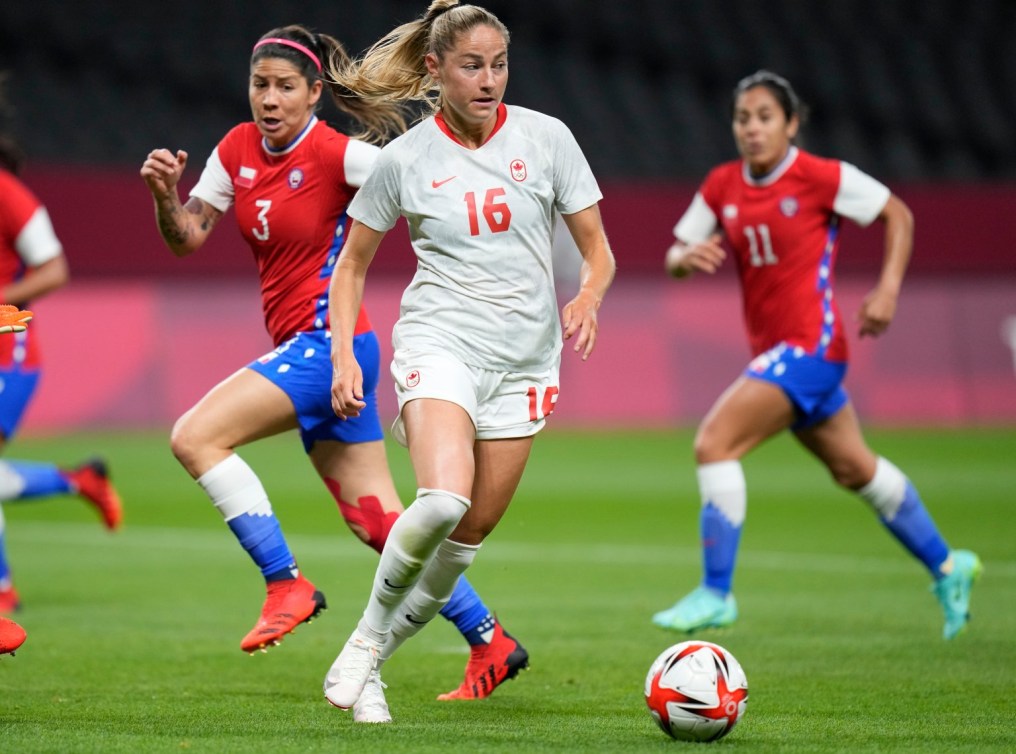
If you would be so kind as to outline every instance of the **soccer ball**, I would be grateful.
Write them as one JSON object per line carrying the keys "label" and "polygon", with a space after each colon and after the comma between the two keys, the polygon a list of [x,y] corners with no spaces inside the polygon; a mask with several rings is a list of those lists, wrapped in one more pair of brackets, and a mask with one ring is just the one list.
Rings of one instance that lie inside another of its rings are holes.
{"label": "soccer ball", "polygon": [[645,697],[650,713],[664,732],[676,739],[697,742],[714,741],[728,734],[744,713],[748,695],[748,686],[745,674],[739,663],[729,651],[719,645],[703,641],[687,641],[672,646],[663,651],[651,665],[645,681]]}

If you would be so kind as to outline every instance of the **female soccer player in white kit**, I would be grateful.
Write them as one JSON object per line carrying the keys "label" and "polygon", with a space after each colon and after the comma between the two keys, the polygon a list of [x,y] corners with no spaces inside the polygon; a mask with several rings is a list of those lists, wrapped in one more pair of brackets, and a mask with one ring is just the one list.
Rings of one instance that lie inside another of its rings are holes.
{"label": "female soccer player in white kit", "polygon": [[[355,221],[333,277],[330,304],[333,327],[333,407],[339,416],[356,417],[363,406],[361,370],[352,350],[352,334],[368,266],[382,238],[400,216],[406,217],[419,268],[404,295],[393,337],[395,351],[392,367],[400,408],[393,434],[408,447],[419,487],[416,499],[390,531],[364,615],[325,678],[326,699],[339,708],[350,708],[384,659],[434,616],[507,508],[521,478],[534,437],[556,405],[562,332],[584,360],[594,350],[598,309],[616,269],[599,214],[600,193],[589,166],[568,128],[554,118],[502,103],[508,72],[508,31],[494,15],[476,6],[459,6],[456,0],[435,0],[422,18],[397,28],[368,51],[355,67],[331,72],[339,83],[358,95],[420,100],[436,89],[436,113],[384,148],[372,173],[348,209]],[[554,209],[560,211],[584,259],[580,290],[558,317],[551,262]]]}
{"label": "female soccer player in white kit", "polygon": [[[332,378],[327,294],[331,273],[348,231],[347,205],[374,165],[380,148],[332,129],[314,114],[325,92],[322,62],[348,58],[340,41],[296,24],[268,30],[253,46],[250,59],[249,100],[253,119],[233,127],[214,149],[185,205],[177,190],[188,156],[183,150],[154,149],[140,170],[154,198],[158,228],[169,249],[182,258],[200,249],[230,207],[234,208],[237,225],[258,266],[266,328],[277,346],[218,384],[174,425],[171,442],[174,454],[205,492],[264,578],[267,594],[259,620],[239,643],[244,652],[266,651],[325,607],[325,597],[300,570],[264,486],[237,450],[260,439],[298,428],[304,449],[353,532],[379,553],[402,506],[388,467],[381,424],[375,401],[381,365],[378,341],[364,307],[359,307],[353,346],[365,374],[365,408],[355,420],[343,421],[332,411],[330,389]],[[503,627],[465,578],[461,579],[441,615],[452,621],[470,645],[470,657],[462,683],[445,697],[481,699],[526,665],[529,654]],[[343,97],[336,104],[380,140],[406,129],[400,106]],[[353,715],[356,722],[381,723],[391,720],[379,684],[360,696]]]}

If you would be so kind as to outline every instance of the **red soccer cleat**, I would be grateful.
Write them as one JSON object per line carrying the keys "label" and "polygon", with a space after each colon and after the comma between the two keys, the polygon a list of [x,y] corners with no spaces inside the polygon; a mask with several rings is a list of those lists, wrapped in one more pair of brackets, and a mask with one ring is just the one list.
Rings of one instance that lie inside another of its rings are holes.
{"label": "red soccer cleat", "polygon": [[472,645],[470,657],[462,684],[455,690],[440,695],[436,698],[442,701],[483,699],[490,695],[504,681],[512,679],[522,670],[528,668],[528,652],[512,636],[505,632],[499,622],[495,622],[494,634],[489,644]]}
{"label": "red soccer cleat", "polygon": [[15,652],[24,642],[26,638],[26,632],[21,626],[12,620],[6,618],[0,617],[0,654],[10,654],[13,656]]}
{"label": "red soccer cleat", "polygon": [[112,531],[118,530],[123,517],[122,506],[120,498],[110,481],[107,466],[101,459],[92,459],[74,470],[66,473],[72,486],[78,494],[85,498],[97,508],[101,514],[106,528]]}
{"label": "red soccer cleat", "polygon": [[8,615],[13,613],[20,609],[20,599],[15,587],[11,586],[7,588],[0,588],[0,615]]}
{"label": "red soccer cleat", "polygon": [[252,654],[259,650],[265,652],[269,646],[279,645],[286,634],[293,632],[300,623],[309,622],[327,607],[324,595],[315,586],[301,575],[296,578],[271,582],[267,584],[267,597],[262,610],[261,616],[254,627],[241,642],[241,650]]}

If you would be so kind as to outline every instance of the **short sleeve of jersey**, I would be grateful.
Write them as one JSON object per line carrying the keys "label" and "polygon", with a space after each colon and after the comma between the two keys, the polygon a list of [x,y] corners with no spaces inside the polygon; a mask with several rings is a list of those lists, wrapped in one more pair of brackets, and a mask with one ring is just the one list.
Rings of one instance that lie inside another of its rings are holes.
{"label": "short sleeve of jersey", "polygon": [[63,253],[62,246],[55,233],[47,210],[40,205],[22,229],[15,241],[15,247],[20,257],[27,266],[35,267],[58,257]]}
{"label": "short sleeve of jersey", "polygon": [[841,162],[840,179],[833,207],[837,214],[852,220],[862,226],[866,226],[875,220],[886,205],[891,195],[890,190],[886,186],[849,163]]}
{"label": "short sleeve of jersey", "polygon": [[555,199],[555,208],[563,214],[573,214],[594,205],[603,198],[591,169],[573,134],[562,121],[550,119],[551,126],[549,130],[554,139],[553,152]]}
{"label": "short sleeve of jersey", "polygon": [[717,228],[717,217],[713,211],[706,202],[701,191],[698,191],[684,214],[675,226],[673,232],[676,239],[687,244],[693,244],[706,241]]}
{"label": "short sleeve of jersey", "polygon": [[358,188],[363,186],[373,167],[381,150],[377,146],[350,138],[345,151],[344,166],[345,176],[347,185]]}
{"label": "short sleeve of jersey", "polygon": [[[349,205],[348,214],[356,220],[379,232],[385,232],[391,229],[400,217],[401,209],[400,191],[401,179],[401,165],[394,150],[387,147],[379,150],[373,169]],[[398,139],[390,144],[397,144]]]}
{"label": "short sleeve of jersey", "polygon": [[198,182],[190,192],[190,196],[198,198],[224,213],[232,204],[234,200],[234,189],[231,177],[223,164],[219,152],[221,143],[212,152],[208,159]]}
{"label": "short sleeve of jersey", "polygon": [[18,178],[0,169],[0,249],[6,248],[15,252],[26,266],[38,266],[60,255],[63,249],[55,234],[48,212],[35,195]]}

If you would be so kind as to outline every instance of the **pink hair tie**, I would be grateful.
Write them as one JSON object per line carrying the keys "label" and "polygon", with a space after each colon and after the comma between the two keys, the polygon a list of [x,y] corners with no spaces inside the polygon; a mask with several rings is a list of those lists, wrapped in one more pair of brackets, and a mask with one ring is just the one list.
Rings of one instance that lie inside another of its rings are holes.
{"label": "pink hair tie", "polygon": [[287,46],[300,51],[309,57],[315,65],[318,72],[321,73],[322,67],[320,60],[309,48],[295,41],[282,38],[265,38],[256,43],[252,51],[256,51],[260,47],[267,44],[277,44]]}

